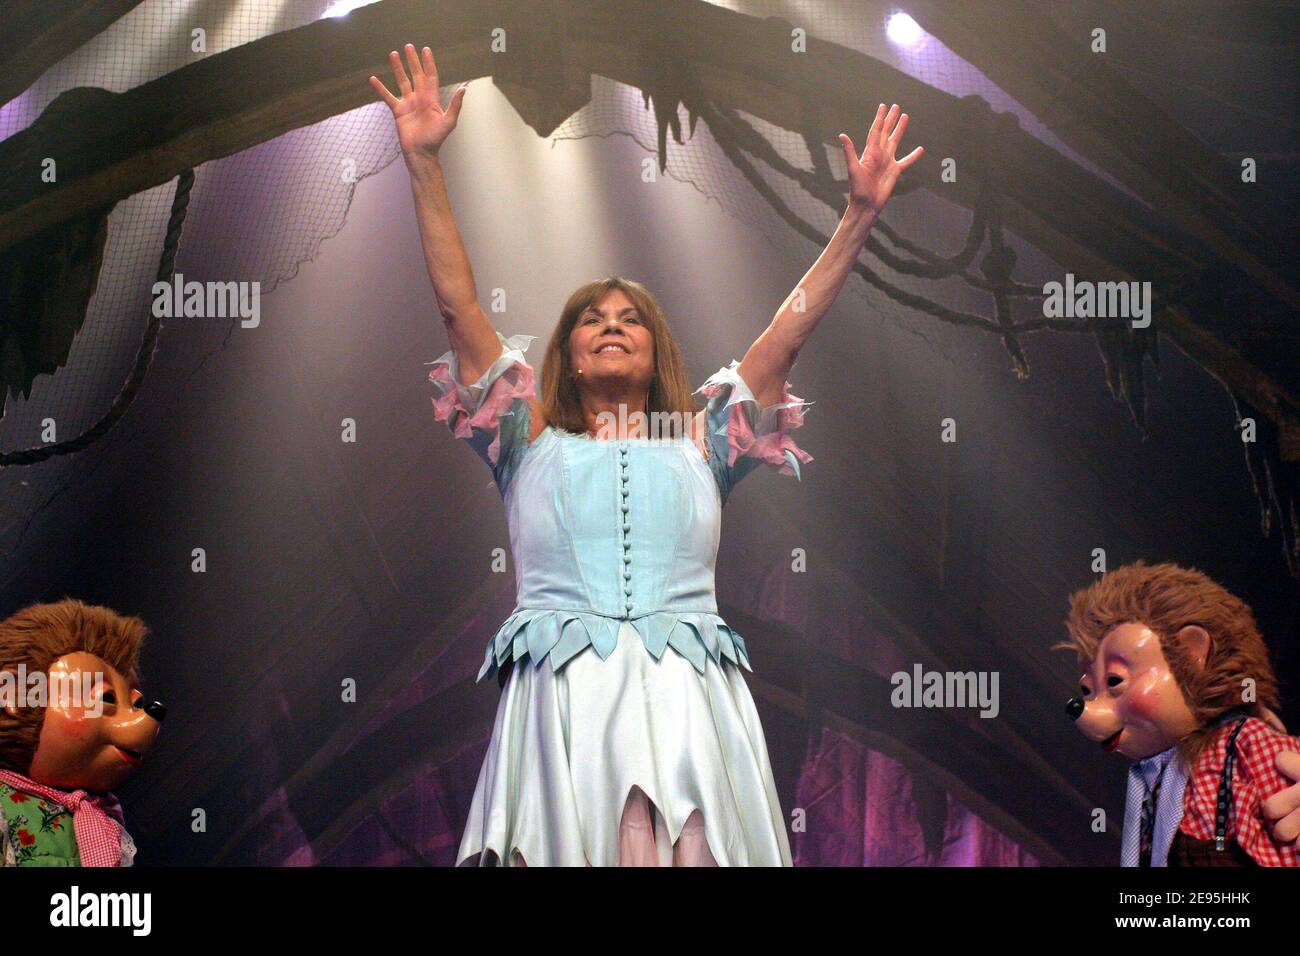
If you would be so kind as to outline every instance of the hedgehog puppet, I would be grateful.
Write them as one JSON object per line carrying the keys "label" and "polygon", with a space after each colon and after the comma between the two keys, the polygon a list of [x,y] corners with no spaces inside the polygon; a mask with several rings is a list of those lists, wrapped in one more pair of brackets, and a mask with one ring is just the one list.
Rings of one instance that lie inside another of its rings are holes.
{"label": "hedgehog puppet", "polygon": [[1203,573],[1170,564],[1147,565],[1141,562],[1116,569],[1071,597],[1067,626],[1070,640],[1057,646],[1077,652],[1080,671],[1080,696],[1068,701],[1067,712],[1081,732],[1109,752],[1118,752],[1135,761],[1129,769],[1120,859],[1124,866],[1297,866],[1300,862],[1294,837],[1269,824],[1297,788],[1279,770],[1279,755],[1300,750],[1300,739],[1285,734],[1271,709],[1278,707],[1277,683],[1251,608]]}
{"label": "hedgehog puppet", "polygon": [[159,732],[165,709],[158,701],[146,701],[138,690],[140,649],[147,632],[141,620],[71,599],[29,606],[0,622],[0,866],[130,866],[136,852],[113,791],[144,760]]}

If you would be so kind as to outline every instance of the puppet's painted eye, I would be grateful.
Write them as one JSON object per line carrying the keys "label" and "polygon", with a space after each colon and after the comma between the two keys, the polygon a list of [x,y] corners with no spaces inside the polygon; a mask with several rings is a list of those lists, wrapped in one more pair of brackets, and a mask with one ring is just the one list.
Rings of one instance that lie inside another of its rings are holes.
{"label": "puppet's painted eye", "polygon": [[116,703],[116,696],[114,691],[110,690],[106,690],[102,696],[101,701],[106,704],[115,705]]}
{"label": "puppet's painted eye", "polygon": [[1091,695],[1091,691],[1087,685],[1080,683],[1080,689],[1084,697],[1087,697]]}
{"label": "puppet's painted eye", "polygon": [[1117,675],[1110,675],[1107,679],[1107,683],[1109,687],[1116,687],[1123,683],[1123,678]]}

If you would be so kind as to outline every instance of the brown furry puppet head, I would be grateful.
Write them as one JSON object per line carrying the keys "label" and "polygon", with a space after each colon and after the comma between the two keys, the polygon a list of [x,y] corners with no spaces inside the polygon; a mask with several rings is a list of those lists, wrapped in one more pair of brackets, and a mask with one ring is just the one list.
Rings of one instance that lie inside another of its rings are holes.
{"label": "brown furry puppet head", "polygon": [[[0,623],[0,671],[17,669],[23,663],[27,673],[46,672],[59,657],[81,651],[96,655],[134,683],[138,683],[140,650],[147,631],[143,622],[136,617],[124,617],[105,607],[87,605],[77,600],[67,599],[56,603],[31,605]],[[45,708],[19,708],[17,716],[11,716],[0,707],[0,767],[27,775],[38,746]]]}
{"label": "brown furry puppet head", "polygon": [[[1200,571],[1166,563],[1151,566],[1138,562],[1106,573],[1098,582],[1072,595],[1067,623],[1070,640],[1056,646],[1077,652],[1081,671],[1090,668],[1106,636],[1125,623],[1143,625],[1158,636],[1160,648],[1197,728],[1179,741],[1179,752],[1184,759],[1191,762],[1214,736],[1218,717],[1236,708],[1252,716],[1265,718],[1264,708],[1278,708],[1278,690],[1265,645],[1250,607]],[[1248,680],[1253,681],[1254,701],[1244,700]],[[1088,687],[1093,694],[1101,695],[1106,688]],[[1082,726],[1090,715],[1081,713],[1078,723]]]}

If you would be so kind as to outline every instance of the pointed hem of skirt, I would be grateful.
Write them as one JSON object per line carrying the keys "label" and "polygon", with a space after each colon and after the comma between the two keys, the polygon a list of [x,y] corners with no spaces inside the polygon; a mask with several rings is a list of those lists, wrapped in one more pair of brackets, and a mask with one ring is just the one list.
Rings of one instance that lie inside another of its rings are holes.
{"label": "pointed hem of skirt", "polygon": [[564,668],[515,667],[504,688],[455,865],[492,865],[512,865],[516,849],[528,866],[617,866],[622,808],[630,789],[638,786],[662,818],[672,844],[676,844],[692,812],[699,811],[711,854],[721,866],[791,866],[792,858],[761,727],[741,669],[709,661],[703,673],[676,653],[654,658],[629,624],[607,658],[589,650],[574,656]]}

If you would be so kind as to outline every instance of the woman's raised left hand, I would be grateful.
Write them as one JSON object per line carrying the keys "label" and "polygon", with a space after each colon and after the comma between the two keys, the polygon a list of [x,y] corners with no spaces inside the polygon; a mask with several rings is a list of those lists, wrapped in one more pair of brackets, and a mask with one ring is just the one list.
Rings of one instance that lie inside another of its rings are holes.
{"label": "woman's raised left hand", "polygon": [[908,116],[895,104],[887,111],[882,102],[871,126],[861,156],[857,155],[853,142],[846,134],[840,133],[839,139],[844,150],[850,186],[849,204],[864,207],[877,215],[887,202],[900,175],[923,155],[924,148],[919,146],[901,160],[895,160],[896,151],[908,124]]}

